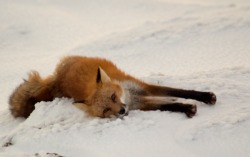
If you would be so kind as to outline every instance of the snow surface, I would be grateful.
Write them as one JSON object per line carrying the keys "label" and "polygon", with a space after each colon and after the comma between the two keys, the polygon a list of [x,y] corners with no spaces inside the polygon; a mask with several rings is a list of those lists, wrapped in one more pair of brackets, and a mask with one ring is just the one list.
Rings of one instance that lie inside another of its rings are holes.
{"label": "snow surface", "polygon": [[[250,156],[250,33],[250,1],[246,0],[148,0],[39,0],[0,0],[0,85],[1,89],[0,102],[0,157],[50,157],[54,156],[77,157],[141,157],[184,157],[245,157]],[[30,70],[37,70],[44,76],[48,75],[53,72],[55,66],[61,57],[75,54],[79,55],[104,57],[110,59],[126,72],[148,82],[176,87],[216,92],[218,100],[216,106],[209,106],[196,102],[198,106],[198,114],[191,119],[186,118],[184,114],[155,111],[146,112],[134,110],[122,119],[102,119],[89,117],[72,105],[72,99],[56,99],[52,102],[41,102],[36,104],[36,108],[28,119],[13,118],[8,110],[8,97],[16,86],[25,78]]]}

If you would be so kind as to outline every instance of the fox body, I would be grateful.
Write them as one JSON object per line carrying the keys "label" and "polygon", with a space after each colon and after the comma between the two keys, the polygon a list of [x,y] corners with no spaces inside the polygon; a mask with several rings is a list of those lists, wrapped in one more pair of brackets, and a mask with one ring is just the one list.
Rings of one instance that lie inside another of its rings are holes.
{"label": "fox body", "polygon": [[179,102],[179,98],[194,99],[209,104],[215,104],[216,100],[215,94],[211,92],[205,92],[172,88],[168,87],[149,84],[124,73],[120,70],[111,62],[105,59],[76,56],[69,56],[62,59],[58,65],[54,73],[46,78],[41,78],[38,72],[33,71],[29,74],[29,78],[26,80],[16,88],[10,97],[9,101],[11,113],[15,117],[28,117],[33,110],[36,103],[42,101],[51,101],[57,97],[66,97],[74,99],[74,105],[88,113],[90,115],[104,118],[107,117],[121,117],[127,114],[129,110],[137,109],[146,110],[164,110],[181,112],[185,113],[188,117],[193,117],[196,112],[196,104],[184,104]]}

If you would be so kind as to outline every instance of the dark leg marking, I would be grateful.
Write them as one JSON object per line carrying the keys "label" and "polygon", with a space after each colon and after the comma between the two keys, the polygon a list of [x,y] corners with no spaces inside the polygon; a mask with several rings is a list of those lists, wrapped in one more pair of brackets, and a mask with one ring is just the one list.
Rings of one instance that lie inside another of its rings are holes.
{"label": "dark leg marking", "polygon": [[216,102],[216,95],[214,93],[210,92],[204,92],[192,90],[188,90],[173,88],[161,86],[151,85],[147,86],[150,87],[147,89],[151,92],[150,93],[156,96],[170,96],[182,98],[188,99],[192,99],[197,100],[203,102],[207,104],[215,104]]}
{"label": "dark leg marking", "polygon": [[166,111],[179,112],[185,113],[187,117],[191,118],[196,114],[197,110],[197,109],[196,105],[190,104],[175,103],[171,104],[161,105],[159,109],[162,111]]}

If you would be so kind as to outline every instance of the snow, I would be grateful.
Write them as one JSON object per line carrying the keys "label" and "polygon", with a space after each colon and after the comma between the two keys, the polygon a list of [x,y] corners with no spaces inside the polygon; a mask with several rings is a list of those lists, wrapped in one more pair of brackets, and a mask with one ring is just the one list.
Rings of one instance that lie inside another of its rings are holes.
{"label": "snow", "polygon": [[[250,156],[250,107],[249,103],[250,97],[250,2],[246,0],[188,0],[184,1],[180,0],[83,0],[22,0],[0,0],[0,85],[1,89],[0,102],[0,157],[51,157],[55,156],[76,157],[86,156],[91,157],[112,157],[119,156],[123,157],[154,156],[161,157],[166,156],[185,157],[233,157],[237,156],[242,157]],[[167,112],[153,111],[146,112],[135,110],[122,119],[103,119],[90,117],[72,105],[72,100],[64,98],[55,100],[51,102],[41,102],[36,104],[35,109],[29,118],[25,119],[12,117],[8,109],[8,98],[13,90],[27,75],[30,70],[37,70],[44,76],[51,74],[60,58],[67,55],[76,55],[104,57],[112,61],[123,70],[147,82],[175,87],[215,92],[218,99],[216,106],[208,106],[198,102],[190,100],[198,105],[198,114],[191,119],[186,118],[184,114]]]}

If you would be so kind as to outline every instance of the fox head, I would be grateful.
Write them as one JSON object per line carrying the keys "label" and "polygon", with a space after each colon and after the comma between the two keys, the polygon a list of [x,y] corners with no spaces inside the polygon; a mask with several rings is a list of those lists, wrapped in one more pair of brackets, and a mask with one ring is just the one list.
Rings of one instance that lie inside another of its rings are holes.
{"label": "fox head", "polygon": [[96,81],[96,87],[97,87],[94,93],[91,97],[91,98],[85,101],[84,102],[86,106],[85,109],[90,115],[103,118],[120,117],[122,117],[127,114],[128,110],[128,106],[125,102],[127,95],[122,87],[117,81],[113,81],[101,67],[99,67],[97,72]]}

